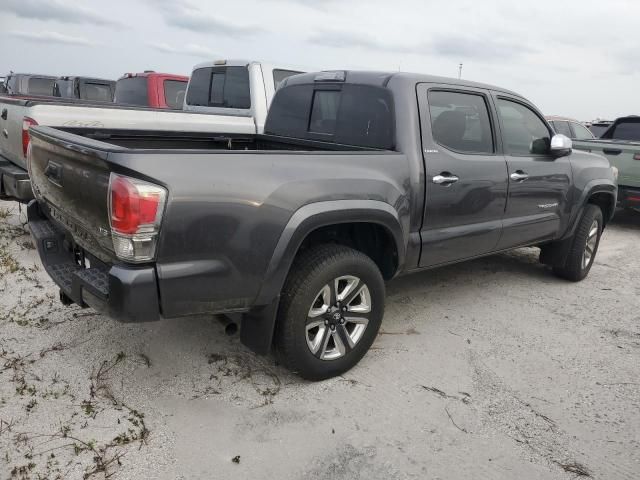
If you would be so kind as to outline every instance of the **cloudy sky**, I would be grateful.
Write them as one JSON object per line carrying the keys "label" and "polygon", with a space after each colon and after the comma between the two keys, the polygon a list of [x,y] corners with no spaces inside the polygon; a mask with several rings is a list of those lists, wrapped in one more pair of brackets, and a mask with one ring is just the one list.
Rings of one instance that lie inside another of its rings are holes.
{"label": "cloudy sky", "polygon": [[194,64],[214,58],[245,58],[307,66],[317,69],[342,68],[398,70],[457,76],[459,63],[463,63],[463,77],[512,89],[528,97],[547,114],[567,115],[584,120],[640,113],[640,28],[640,1],[632,0],[274,0],[0,0],[0,70],[64,75],[86,75],[116,78],[123,73],[148,69],[188,74]]}

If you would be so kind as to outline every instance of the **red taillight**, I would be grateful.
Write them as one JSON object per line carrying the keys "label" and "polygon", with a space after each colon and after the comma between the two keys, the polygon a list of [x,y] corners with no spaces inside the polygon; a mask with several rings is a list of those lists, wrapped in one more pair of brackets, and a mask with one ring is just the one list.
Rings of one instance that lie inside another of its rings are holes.
{"label": "red taillight", "polygon": [[22,146],[23,156],[26,157],[30,141],[29,128],[39,124],[35,120],[29,117],[24,117],[22,125]]}
{"label": "red taillight", "polygon": [[640,160],[640,153],[635,153],[633,157],[634,160]]}
{"label": "red taillight", "polygon": [[109,215],[114,252],[120,259],[135,262],[142,262],[152,260],[155,256],[156,243],[164,208],[167,192],[164,188],[147,182],[111,173],[108,196],[109,200]]}
{"label": "red taillight", "polygon": [[111,200],[111,226],[114,231],[123,234],[133,234],[151,230],[156,226],[159,211],[164,201],[164,189],[144,182],[139,182],[132,179],[114,174],[111,180],[110,190]]}

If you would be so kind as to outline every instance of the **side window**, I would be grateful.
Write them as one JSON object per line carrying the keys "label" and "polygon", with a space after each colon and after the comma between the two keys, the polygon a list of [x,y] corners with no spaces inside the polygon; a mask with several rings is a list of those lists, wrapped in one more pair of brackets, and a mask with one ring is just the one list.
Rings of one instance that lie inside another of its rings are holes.
{"label": "side window", "polygon": [[444,91],[430,91],[428,94],[433,140],[439,144],[454,151],[466,153],[479,153],[490,154],[494,153],[494,146],[490,119],[486,102],[483,95]]}
{"label": "side window", "polygon": [[[211,68],[201,68],[193,71],[187,89],[187,98],[186,103],[195,106],[207,106],[210,86]],[[118,96],[116,92],[116,99]]]}
{"label": "side window", "polygon": [[544,155],[549,153],[550,145],[550,133],[545,124],[533,110],[519,103],[502,99],[498,99],[498,113],[501,120],[505,147],[508,153],[512,155]]}
{"label": "side window", "polygon": [[580,140],[589,139],[593,139],[594,135],[584,126],[575,122],[571,124],[571,125],[573,129],[575,139]]}
{"label": "side window", "polygon": [[572,139],[573,135],[568,122],[564,121],[557,121],[557,120],[553,122],[553,123],[556,133],[565,135],[566,136]]}
{"label": "side window", "polygon": [[278,69],[274,69],[273,72],[274,87],[277,90],[281,82],[285,79],[293,75],[299,74],[304,72]]}

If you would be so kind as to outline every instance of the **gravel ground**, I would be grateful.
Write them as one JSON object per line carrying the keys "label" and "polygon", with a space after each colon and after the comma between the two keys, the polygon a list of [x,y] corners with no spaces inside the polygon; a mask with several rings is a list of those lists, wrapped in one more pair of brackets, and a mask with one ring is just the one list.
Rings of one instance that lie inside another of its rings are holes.
{"label": "gravel ground", "polygon": [[342,377],[318,383],[305,382],[275,364],[272,357],[255,357],[234,338],[224,337],[222,324],[211,318],[169,320],[146,324],[121,324],[87,310],[63,307],[57,300],[57,290],[44,271],[21,221],[24,215],[14,203],[0,202],[0,478],[227,479],[569,479],[573,478],[640,479],[640,258],[635,249],[640,239],[640,215],[621,213],[605,234],[591,275],[579,285],[558,280],[537,262],[537,249],[526,249],[399,279],[388,285],[387,311],[380,335],[362,363]]}

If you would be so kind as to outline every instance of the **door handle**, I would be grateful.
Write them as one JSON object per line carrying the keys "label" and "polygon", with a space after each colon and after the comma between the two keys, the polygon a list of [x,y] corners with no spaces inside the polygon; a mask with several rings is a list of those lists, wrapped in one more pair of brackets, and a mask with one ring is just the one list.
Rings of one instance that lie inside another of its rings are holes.
{"label": "door handle", "polygon": [[442,173],[433,177],[432,179],[432,183],[441,185],[448,186],[458,181],[460,178],[447,172],[442,172]]}
{"label": "door handle", "polygon": [[518,170],[510,175],[511,180],[517,182],[522,182],[529,178],[528,174],[520,170]]}
{"label": "door handle", "polygon": [[6,120],[8,115],[8,110],[5,108],[3,108],[0,117],[4,120]]}
{"label": "door handle", "polygon": [[604,148],[603,151],[604,154],[616,156],[622,153],[622,150],[620,149],[612,149]]}

